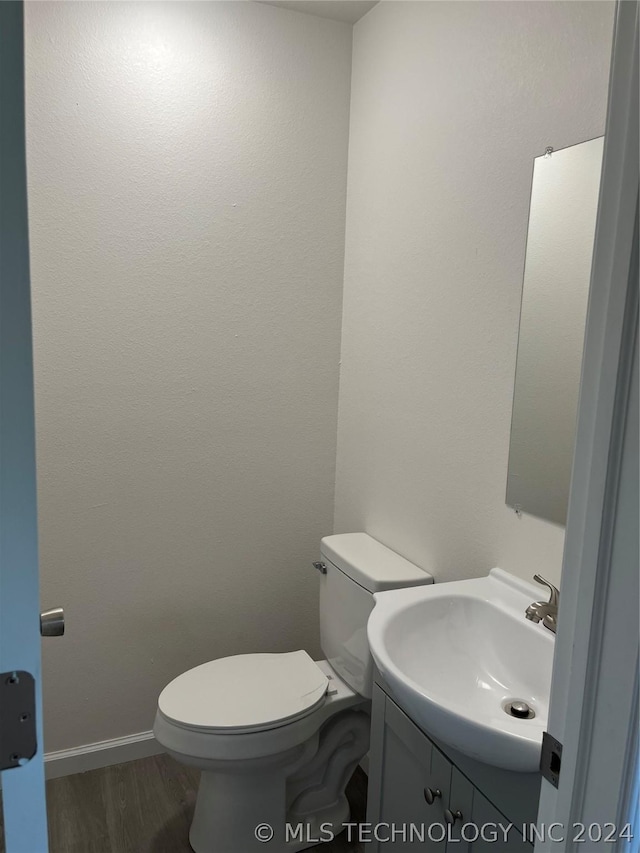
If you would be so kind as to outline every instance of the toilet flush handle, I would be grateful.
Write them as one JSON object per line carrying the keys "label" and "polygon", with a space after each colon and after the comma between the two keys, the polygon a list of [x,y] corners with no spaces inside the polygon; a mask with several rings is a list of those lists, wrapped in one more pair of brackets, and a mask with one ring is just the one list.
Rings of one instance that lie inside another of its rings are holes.
{"label": "toilet flush handle", "polygon": [[42,612],[40,615],[40,632],[43,637],[54,637],[64,635],[65,627],[64,609],[60,607],[56,607]]}
{"label": "toilet flush handle", "polygon": [[324,562],[318,561],[314,561],[312,564],[314,568],[318,570],[322,574],[327,574],[327,568]]}

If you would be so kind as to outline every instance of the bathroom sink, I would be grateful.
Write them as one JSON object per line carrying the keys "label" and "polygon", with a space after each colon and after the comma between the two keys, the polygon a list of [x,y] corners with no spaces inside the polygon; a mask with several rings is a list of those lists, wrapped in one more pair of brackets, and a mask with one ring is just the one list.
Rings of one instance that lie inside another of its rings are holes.
{"label": "bathroom sink", "polygon": [[[376,593],[375,606],[367,624],[370,649],[381,674],[409,716],[430,735],[466,755],[487,764],[513,771],[530,772],[538,771],[543,733],[546,729],[555,636],[547,629],[524,618],[527,605],[541,597],[539,588],[496,568],[487,577]],[[525,702],[531,711],[516,705],[516,709],[527,718],[515,718],[508,708],[512,702]]]}

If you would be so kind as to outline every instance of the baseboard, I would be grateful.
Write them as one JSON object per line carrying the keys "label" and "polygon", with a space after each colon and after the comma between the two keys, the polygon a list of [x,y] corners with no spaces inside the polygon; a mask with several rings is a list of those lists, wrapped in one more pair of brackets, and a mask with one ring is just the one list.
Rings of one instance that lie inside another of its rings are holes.
{"label": "baseboard", "polygon": [[[152,730],[119,738],[89,744],[79,747],[47,753],[45,755],[45,774],[47,779],[52,779],[101,768],[158,754],[164,751],[154,738]],[[369,775],[369,753],[360,761],[360,766],[365,773]]]}
{"label": "baseboard", "polygon": [[45,774],[47,779],[51,779],[96,769],[154,755],[163,751],[162,747],[156,741],[151,730],[119,738],[93,743],[70,749],[57,751],[45,754]]}

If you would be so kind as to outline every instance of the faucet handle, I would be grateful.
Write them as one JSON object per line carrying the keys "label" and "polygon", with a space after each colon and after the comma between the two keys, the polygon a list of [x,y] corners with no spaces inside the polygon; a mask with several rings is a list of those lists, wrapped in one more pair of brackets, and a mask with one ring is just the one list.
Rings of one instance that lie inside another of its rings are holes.
{"label": "faucet handle", "polygon": [[534,580],[540,584],[546,586],[550,592],[550,596],[548,604],[552,606],[558,607],[559,592],[558,588],[548,581],[545,578],[538,574],[534,574]]}

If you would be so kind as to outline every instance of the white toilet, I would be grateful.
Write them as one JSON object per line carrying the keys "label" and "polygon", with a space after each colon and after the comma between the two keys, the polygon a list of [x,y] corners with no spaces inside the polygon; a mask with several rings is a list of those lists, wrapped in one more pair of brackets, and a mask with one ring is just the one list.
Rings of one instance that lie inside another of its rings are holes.
{"label": "white toilet", "polygon": [[322,562],[313,564],[319,570],[321,647],[327,659],[316,663],[304,652],[241,655],[210,661],[177,677],[160,694],[154,729],[155,738],[175,759],[202,770],[195,812],[188,837],[195,853],[275,853],[300,850],[316,843],[322,827],[332,826],[337,834],[349,819],[349,806],[343,791],[354,769],[369,749],[369,713],[373,667],[366,636],[367,619],[374,605],[373,592],[433,582],[431,576],[362,532],[325,537],[321,543]]}

